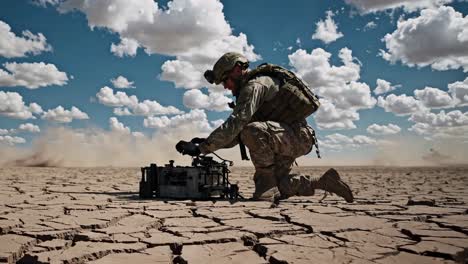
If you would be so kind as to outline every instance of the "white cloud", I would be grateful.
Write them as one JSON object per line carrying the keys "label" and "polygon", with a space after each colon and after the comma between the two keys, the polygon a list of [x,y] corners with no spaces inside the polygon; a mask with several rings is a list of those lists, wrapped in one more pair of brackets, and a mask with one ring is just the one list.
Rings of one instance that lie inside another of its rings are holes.
{"label": "white cloud", "polygon": [[403,8],[405,11],[410,12],[415,11],[420,9],[437,7],[453,1],[451,0],[345,0],[346,3],[355,6],[360,12],[365,13],[377,12],[386,10],[390,9]]}
{"label": "white cloud", "polygon": [[367,23],[364,27],[364,31],[365,31],[376,28],[377,26],[377,24],[373,21],[371,21]]}
{"label": "white cloud", "polygon": [[43,113],[43,110],[41,106],[36,103],[31,103],[29,107],[29,109],[31,112],[35,114],[39,114]]}
{"label": "white cloud", "polygon": [[145,116],[162,115],[168,115],[181,114],[184,112],[172,106],[169,106],[165,107],[161,105],[157,102],[156,101],[144,100],[144,101],[139,103],[132,109],[134,114],[137,115]]}
{"label": "white cloud", "polygon": [[386,97],[378,96],[378,106],[384,108],[386,112],[391,112],[398,116],[402,116],[407,115],[418,112],[424,109],[424,107],[421,102],[415,99],[414,97],[405,95],[405,94],[397,96],[393,94],[391,94]]}
{"label": "white cloud", "polygon": [[132,107],[136,106],[138,103],[138,99],[135,95],[129,96],[124,92],[119,91],[114,94],[112,89],[106,86],[102,88],[99,91],[96,95],[100,103],[106,105],[106,106],[117,107],[121,107],[125,106]]}
{"label": "white cloud", "polygon": [[53,6],[58,4],[63,0],[32,0],[32,3],[43,7],[46,7],[48,4]]}
{"label": "white cloud", "polygon": [[446,114],[444,109],[437,114],[430,112],[426,111],[413,114],[408,120],[418,123],[423,123],[428,124],[435,127],[460,126],[468,125],[468,112],[463,113],[458,110],[451,111]]}
{"label": "white cloud", "polygon": [[109,124],[111,131],[115,131],[120,133],[129,134],[130,134],[131,131],[129,127],[125,126],[124,125],[123,123],[119,122],[117,118],[115,117],[110,117],[109,120]]}
{"label": "white cloud", "polygon": [[0,143],[4,143],[10,145],[21,144],[26,142],[24,138],[15,136],[14,137],[10,136],[6,135],[8,136],[0,136]]}
{"label": "white cloud", "polygon": [[422,102],[423,105],[429,108],[445,108],[452,107],[453,105],[453,100],[451,96],[446,92],[436,88],[428,87],[423,88],[425,89],[419,90],[414,90],[415,97]]}
{"label": "white cloud", "polygon": [[42,108],[36,103],[31,103],[29,107],[25,105],[25,104],[21,95],[15,92],[6,92],[0,91],[0,115],[12,118],[19,119],[35,119],[32,113],[38,114],[42,112]]}
{"label": "white cloud", "polygon": [[76,107],[72,106],[71,110],[67,110],[62,107],[63,106],[59,106],[54,109],[51,109],[47,111],[42,115],[42,119],[45,119],[51,121],[63,123],[67,123],[72,122],[73,119],[89,119],[89,116]]}
{"label": "white cloud", "polygon": [[83,0],[65,1],[59,7],[59,11],[64,12],[75,10],[82,11],[86,15],[90,28],[103,27],[119,34],[121,41],[119,45],[112,44],[111,51],[118,56],[128,55],[133,56],[136,52],[137,47],[141,47],[149,54],[157,53],[176,57],[176,59],[168,61],[162,65],[161,79],[174,82],[176,87],[193,88],[199,88],[209,85],[202,77],[205,70],[212,67],[215,61],[224,53],[230,51],[235,51],[243,53],[252,61],[261,58],[253,52],[253,46],[249,45],[245,34],[241,33],[237,36],[232,35],[231,27],[225,19],[223,11],[223,4],[217,0],[175,0],[168,2],[167,8],[159,8],[157,3],[152,0],[131,1],[117,0],[87,1]]}
{"label": "white cloud", "polygon": [[166,116],[156,117],[149,117],[144,119],[144,127],[154,128],[165,131],[169,130],[180,129],[182,130],[187,129],[191,129],[194,131],[198,131],[201,133],[207,133],[212,132],[213,128],[208,121],[206,113],[202,110],[198,109],[194,109],[188,113],[174,116],[170,118]]}
{"label": "white cloud", "polygon": [[39,126],[29,123],[24,123],[26,124],[21,124],[18,128],[19,130],[26,131],[33,133],[39,133],[40,131],[40,130]]}
{"label": "white cloud", "polygon": [[318,128],[323,129],[348,129],[357,128],[353,121],[359,120],[359,115],[356,111],[344,109],[338,109],[331,103],[325,99],[320,99],[321,105],[317,111],[314,115],[315,122],[317,123]]}
{"label": "white cloud", "polygon": [[374,107],[376,103],[376,99],[371,96],[370,89],[367,84],[359,82],[360,74],[360,64],[352,56],[352,52],[347,48],[341,49],[338,55],[344,65],[338,66],[331,65],[329,61],[331,54],[322,49],[316,48],[309,54],[304,50],[300,49],[288,56],[290,63],[296,73],[308,83],[321,98],[322,105],[314,116],[314,117],[320,128],[329,129],[350,129],[356,127],[353,121],[359,120],[359,114],[356,112],[361,109],[369,109]]}
{"label": "white cloud", "polygon": [[[156,101],[144,100],[143,102],[139,102],[138,98],[135,95],[129,96],[124,92],[117,92],[114,94],[112,89],[106,86],[102,88],[96,95],[100,103],[104,104],[105,106],[119,107],[113,110],[116,115],[139,115],[143,116],[162,115],[166,115],[181,114],[184,113],[175,107],[171,106],[166,107],[161,105]],[[129,111],[132,110],[132,113]]]}
{"label": "white cloud", "polygon": [[445,70],[462,68],[466,73],[468,70],[468,16],[463,17],[463,14],[456,11],[451,7],[446,6],[442,6],[437,9],[430,9],[422,10],[419,17],[399,21],[397,28],[393,33],[387,34],[384,38],[386,45],[387,51],[382,51],[383,58],[393,63],[400,61],[404,64],[411,66],[425,67],[430,65],[434,70]]}
{"label": "white cloud", "polygon": [[113,42],[111,45],[111,52],[115,55],[119,57],[129,56],[131,57],[135,57],[137,53],[137,49],[139,48],[139,45],[137,41],[133,39],[126,38],[122,38],[120,43],[116,45]]}
{"label": "white cloud", "polygon": [[117,78],[113,79],[110,80],[116,89],[117,88],[122,88],[120,89],[129,88],[135,88],[134,83],[133,81],[129,81],[128,79],[123,76],[118,76]]}
{"label": "white cloud", "polygon": [[183,100],[184,105],[189,108],[194,109],[198,108],[221,112],[222,111],[229,111],[228,103],[232,101],[231,99],[218,92],[211,92],[207,95],[202,93],[200,90],[193,89],[184,93]]}
{"label": "white cloud", "polygon": [[449,90],[453,97],[454,101],[457,106],[467,106],[468,104],[468,77],[463,81],[455,82],[448,85]]}
{"label": "white cloud", "polygon": [[22,37],[18,37],[11,31],[11,27],[7,24],[0,20],[0,56],[8,58],[20,57],[24,57],[28,54],[36,55],[41,53],[45,51],[51,51],[52,47],[48,44],[44,35],[40,33],[36,35],[27,30],[22,32]]}
{"label": "white cloud", "polygon": [[43,62],[37,63],[19,63],[14,62],[10,63],[4,63],[3,65],[9,72],[0,69],[0,86],[5,86],[9,87],[18,86],[23,86],[30,89],[34,89],[51,85],[57,85],[62,86],[67,84],[68,78],[66,73],[58,70],[54,64],[47,64]]}
{"label": "white cloud", "polygon": [[11,132],[7,129],[0,129],[0,135],[6,135],[10,133]]}
{"label": "white cloud", "polygon": [[318,39],[322,41],[327,44],[328,44],[335,41],[339,38],[343,37],[343,34],[340,32],[338,32],[337,26],[334,20],[332,19],[333,13],[332,11],[327,11],[327,17],[324,21],[322,20],[316,23],[317,27],[315,32],[312,36],[312,39]]}
{"label": "white cloud", "polygon": [[351,137],[337,133],[333,134],[327,135],[324,139],[319,142],[321,148],[337,151],[342,149],[359,148],[365,146],[375,145],[379,143],[375,139],[362,135],[358,135]]}
{"label": "white cloud", "polygon": [[113,113],[118,116],[128,116],[132,115],[132,114],[129,109],[125,107],[123,108],[117,107],[119,108],[114,108]]}
{"label": "white cloud", "polygon": [[426,135],[429,139],[436,138],[459,138],[468,139],[468,112],[462,112],[458,110],[453,111],[446,113],[443,109],[438,113],[433,113],[428,111],[417,113],[412,115],[408,120],[416,123],[409,129],[419,135]]}
{"label": "white cloud", "polygon": [[392,87],[391,83],[385,80],[381,79],[377,79],[376,83],[377,85],[377,86],[374,90],[374,92],[376,95],[386,93],[392,91],[401,86],[402,85],[393,85]]}
{"label": "white cloud", "polygon": [[378,135],[388,135],[400,133],[401,129],[399,126],[389,123],[391,124],[386,125],[382,125],[374,124],[371,125],[367,128],[367,132],[371,134]]}

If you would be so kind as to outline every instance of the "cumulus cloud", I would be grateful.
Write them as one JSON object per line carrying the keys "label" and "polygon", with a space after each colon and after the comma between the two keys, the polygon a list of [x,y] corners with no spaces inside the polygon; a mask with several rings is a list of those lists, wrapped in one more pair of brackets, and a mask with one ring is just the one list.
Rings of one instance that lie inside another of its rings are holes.
{"label": "cumulus cloud", "polygon": [[346,3],[352,5],[358,9],[362,13],[366,13],[377,12],[386,10],[391,9],[402,8],[408,12],[412,12],[421,9],[428,8],[432,8],[437,7],[453,1],[451,0],[345,0]]}
{"label": "cumulus cloud", "polygon": [[122,123],[115,117],[111,117],[110,119],[109,117],[109,122],[110,130],[114,132],[121,133],[119,134],[131,135],[137,138],[145,138],[145,136],[143,133],[139,132],[132,132],[130,128]]}
{"label": "cumulus cloud", "polygon": [[186,129],[191,128],[195,131],[199,131],[201,133],[207,133],[212,131],[213,129],[208,120],[205,111],[200,109],[194,109],[188,113],[174,116],[170,118],[166,116],[156,117],[149,117],[144,119],[144,126],[150,128],[155,128],[161,130],[170,130],[179,129],[183,130]]}
{"label": "cumulus cloud", "polygon": [[134,83],[133,81],[129,81],[128,79],[123,76],[118,76],[117,78],[109,80],[111,81],[115,88],[125,89],[123,88],[135,88]]}
{"label": "cumulus cloud", "polygon": [[109,123],[110,129],[111,131],[115,131],[121,133],[130,134],[130,128],[126,126],[122,123],[115,117],[110,117],[109,119]]}
{"label": "cumulus cloud", "polygon": [[123,106],[133,107],[137,105],[138,103],[138,99],[135,95],[129,96],[124,92],[117,91],[114,95],[113,89],[110,88],[106,86],[102,88],[101,88],[99,92],[95,95],[100,103],[106,105],[106,106],[117,107],[125,107]]}
{"label": "cumulus cloud", "polygon": [[371,134],[378,135],[388,135],[400,133],[401,129],[399,126],[389,123],[391,124],[386,125],[382,125],[374,124],[371,125],[367,128],[367,132]]}
{"label": "cumulus cloud", "polygon": [[166,106],[168,107],[163,106],[157,102],[155,101],[147,100],[143,100],[145,101],[139,103],[132,109],[134,114],[137,115],[145,116],[162,115],[169,115],[180,114],[184,112],[180,110],[173,106]]}
{"label": "cumulus cloud", "polygon": [[356,111],[344,109],[340,109],[336,108],[334,104],[325,99],[320,99],[321,105],[317,111],[314,115],[314,118],[317,124],[318,128],[323,129],[333,129],[337,130],[344,129],[350,129],[357,128],[353,121],[359,120],[359,115]]}
{"label": "cumulus cloud", "polygon": [[393,63],[399,61],[411,67],[415,65],[419,67],[431,66],[435,70],[445,70],[462,68],[466,73],[468,69],[468,17],[448,6],[442,6],[437,9],[426,9],[421,11],[420,16],[399,21],[397,28],[393,33],[387,34],[384,38],[387,50],[381,53],[383,58]]}
{"label": "cumulus cloud", "polygon": [[76,107],[72,106],[71,110],[67,110],[62,107],[63,106],[59,106],[54,109],[51,109],[47,111],[42,115],[42,119],[45,119],[51,121],[62,123],[69,123],[73,121],[73,119],[89,119],[89,116]]}
{"label": "cumulus cloud", "polygon": [[318,39],[322,41],[327,44],[328,44],[335,41],[339,38],[343,37],[342,33],[338,31],[337,26],[335,22],[332,17],[333,17],[333,12],[331,11],[327,11],[327,17],[325,20],[321,20],[316,24],[317,26],[315,33],[312,35],[312,39]]}
{"label": "cumulus cloud", "polygon": [[253,46],[248,44],[246,35],[241,33],[237,36],[232,35],[232,30],[225,18],[223,11],[223,4],[217,0],[174,0],[167,3],[167,7],[160,7],[152,0],[132,1],[112,0],[94,1],[77,0],[73,1],[66,1],[59,5],[59,12],[69,12],[75,10],[85,13],[90,28],[99,27],[106,28],[119,34],[121,41],[119,45],[112,44],[111,51],[118,56],[134,56],[140,46],[146,53],[151,54],[157,53],[176,57],[176,59],[167,61],[162,67],[161,79],[173,82],[177,87],[190,88],[199,88],[209,85],[203,78],[203,74],[206,69],[211,68],[215,61],[224,53],[230,51],[235,51],[243,53],[252,61],[261,58],[253,52]]}
{"label": "cumulus cloud", "polygon": [[6,144],[10,145],[21,144],[26,142],[24,138],[15,136],[1,136],[0,134],[0,144]]}
{"label": "cumulus cloud", "polygon": [[125,108],[118,107],[116,108],[114,108],[113,113],[118,116],[128,116],[132,115],[132,114],[128,108],[124,107]]}
{"label": "cumulus cloud", "polygon": [[357,148],[361,148],[359,147],[374,145],[378,144],[378,141],[370,137],[362,135],[358,135],[351,137],[338,133],[327,135],[324,139],[320,141],[320,147],[326,149],[337,151],[344,149]]}
{"label": "cumulus cloud", "polygon": [[25,131],[33,133],[39,133],[40,131],[40,130],[39,126],[35,125],[31,123],[27,123],[19,125],[18,129],[22,131]]}
{"label": "cumulus cloud", "polygon": [[15,92],[6,92],[0,91],[0,115],[12,118],[19,119],[35,119],[32,113],[37,114],[42,113],[42,108],[36,103],[32,103],[28,106],[26,106],[21,95]]}
{"label": "cumulus cloud", "polygon": [[453,105],[453,100],[451,96],[446,92],[436,88],[428,87],[423,88],[425,89],[419,90],[414,90],[415,97],[422,102],[423,105],[428,108],[445,108],[452,107]]}
{"label": "cumulus cloud", "polygon": [[385,80],[381,79],[377,79],[376,83],[377,85],[377,86],[374,90],[374,92],[376,95],[386,93],[392,91],[401,86],[402,85],[393,85],[392,87],[391,83]]}
{"label": "cumulus cloud", "polygon": [[0,86],[12,87],[17,86],[23,86],[30,89],[34,89],[51,85],[57,85],[62,86],[67,84],[68,78],[66,73],[58,70],[54,64],[47,64],[43,62],[37,63],[19,63],[13,62],[11,63],[4,63],[3,65],[7,71],[0,69]]}
{"label": "cumulus cloud", "polygon": [[446,113],[443,109],[438,113],[434,113],[427,111],[416,113],[412,115],[408,120],[416,123],[409,129],[419,135],[425,135],[431,138],[461,138],[468,139],[468,112],[463,112],[456,110]]}
{"label": "cumulus cloud", "polygon": [[418,112],[425,109],[422,103],[411,96],[408,96],[404,94],[399,96],[391,94],[386,97],[378,96],[378,106],[384,108],[386,112],[391,112],[398,116],[403,116]]}
{"label": "cumulus cloud", "polygon": [[115,55],[119,57],[123,57],[126,56],[135,57],[137,53],[137,49],[139,48],[139,45],[137,41],[133,39],[126,38],[122,38],[120,43],[116,45],[117,44],[112,43],[111,46],[111,52]]}
{"label": "cumulus cloud", "polygon": [[0,135],[6,135],[10,133],[11,132],[7,129],[0,129]]}
{"label": "cumulus cloud", "polygon": [[377,26],[377,24],[373,21],[371,21],[367,23],[364,27],[364,31],[370,30],[376,28]]}
{"label": "cumulus cloud", "polygon": [[359,82],[360,74],[360,65],[352,55],[352,51],[347,48],[341,49],[338,55],[344,65],[338,66],[331,65],[329,61],[331,54],[322,49],[316,48],[309,54],[305,50],[299,49],[289,56],[290,65],[293,66],[293,70],[309,84],[321,98],[322,105],[314,116],[317,123],[320,128],[329,129],[348,129],[356,127],[353,121],[359,120],[359,115],[357,111],[361,109],[369,109],[374,107],[376,103],[376,99],[371,96],[370,88],[367,84]]}
{"label": "cumulus cloud", "polygon": [[51,51],[52,47],[47,43],[46,38],[42,33],[34,34],[27,30],[22,32],[22,37],[17,36],[11,31],[11,27],[6,23],[0,20],[0,56],[7,57],[5,58],[23,57],[27,56],[27,54],[31,54],[36,55],[42,52],[47,51]]}
{"label": "cumulus cloud", "polygon": [[189,108],[194,109],[198,108],[221,112],[222,111],[229,111],[228,103],[232,101],[230,98],[226,97],[223,93],[215,92],[211,92],[207,95],[199,90],[192,89],[184,93],[183,100],[184,105]]}
{"label": "cumulus cloud", "polygon": [[32,3],[43,7],[46,7],[48,4],[54,6],[60,3],[63,0],[32,0]]}
{"label": "cumulus cloud", "polygon": [[118,107],[113,111],[117,115],[138,115],[142,116],[165,115],[179,114],[184,113],[175,107],[171,106],[164,107],[156,101],[146,100],[139,102],[138,98],[135,95],[129,96],[124,92],[118,92],[114,93],[112,89],[106,86],[105,85],[96,95],[99,102],[104,105],[114,107]]}
{"label": "cumulus cloud", "polygon": [[448,85],[449,91],[452,95],[454,102],[457,106],[467,106],[468,104],[468,76],[464,81],[460,81],[452,83]]}

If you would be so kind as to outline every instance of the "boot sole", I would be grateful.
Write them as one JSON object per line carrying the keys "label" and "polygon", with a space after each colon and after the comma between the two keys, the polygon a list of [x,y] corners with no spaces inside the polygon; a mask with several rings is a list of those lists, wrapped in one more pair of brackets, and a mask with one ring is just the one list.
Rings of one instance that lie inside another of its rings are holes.
{"label": "boot sole", "polygon": [[[331,168],[329,170],[325,172],[325,173],[322,177],[326,175],[333,180],[337,182],[338,182],[338,184],[343,186],[348,190],[349,190],[350,197],[342,197],[347,201],[345,202],[351,203],[355,200],[354,199],[351,188],[344,182],[341,179],[338,172],[335,169]],[[346,194],[345,196],[347,196]]]}

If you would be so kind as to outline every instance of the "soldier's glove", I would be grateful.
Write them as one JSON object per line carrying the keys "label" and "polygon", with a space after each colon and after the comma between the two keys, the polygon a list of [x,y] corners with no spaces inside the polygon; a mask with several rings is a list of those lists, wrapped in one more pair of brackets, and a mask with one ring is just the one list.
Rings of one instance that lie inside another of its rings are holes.
{"label": "soldier's glove", "polygon": [[199,148],[198,147],[198,146],[191,142],[181,141],[179,141],[176,145],[176,150],[179,152],[184,155],[197,156],[201,153]]}
{"label": "soldier's glove", "polygon": [[200,138],[196,137],[192,139],[191,139],[190,143],[191,142],[198,145],[202,143],[207,139],[203,138]]}

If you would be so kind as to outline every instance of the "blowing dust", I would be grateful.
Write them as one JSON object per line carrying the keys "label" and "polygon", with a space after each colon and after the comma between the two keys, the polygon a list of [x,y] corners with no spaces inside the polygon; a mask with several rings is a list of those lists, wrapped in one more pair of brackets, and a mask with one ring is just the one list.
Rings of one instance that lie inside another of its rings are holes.
{"label": "blowing dust", "polygon": [[[0,166],[77,167],[101,167],[105,166],[124,167],[137,167],[146,166],[153,162],[159,165],[167,164],[169,160],[174,160],[177,165],[190,166],[192,159],[188,156],[183,156],[175,150],[175,144],[180,140],[188,140],[196,136],[201,137],[209,135],[207,131],[195,131],[190,127],[182,127],[176,130],[157,132],[150,137],[136,137],[130,134],[108,131],[97,128],[76,129],[61,127],[56,127],[48,129],[32,142],[32,146],[28,148],[6,147],[0,148]],[[376,147],[376,151],[356,150],[349,150],[345,153],[333,153],[322,150],[323,159],[317,159],[313,150],[309,155],[297,159],[299,166],[433,166],[464,165],[468,164],[466,150],[462,148],[455,142],[447,142],[440,146],[434,146],[419,142],[413,139],[399,139],[392,142],[387,142]],[[235,166],[252,166],[251,161],[241,161],[238,147],[216,151],[221,157],[233,161]]]}
{"label": "blowing dust", "polygon": [[[189,166],[192,158],[179,154],[174,147],[179,140],[188,140],[196,136],[206,136],[206,134],[188,129],[183,129],[169,133],[156,133],[151,137],[138,137],[128,134],[102,130],[97,128],[89,129],[75,129],[60,127],[48,129],[34,140],[30,148],[2,147],[0,151],[0,166],[29,166],[52,167],[99,167],[103,166],[130,167],[146,166],[153,162],[159,165],[167,164],[169,160],[175,160],[176,164]],[[238,148],[219,152],[224,158],[239,157]],[[235,165],[242,165],[239,159],[234,159]]]}

